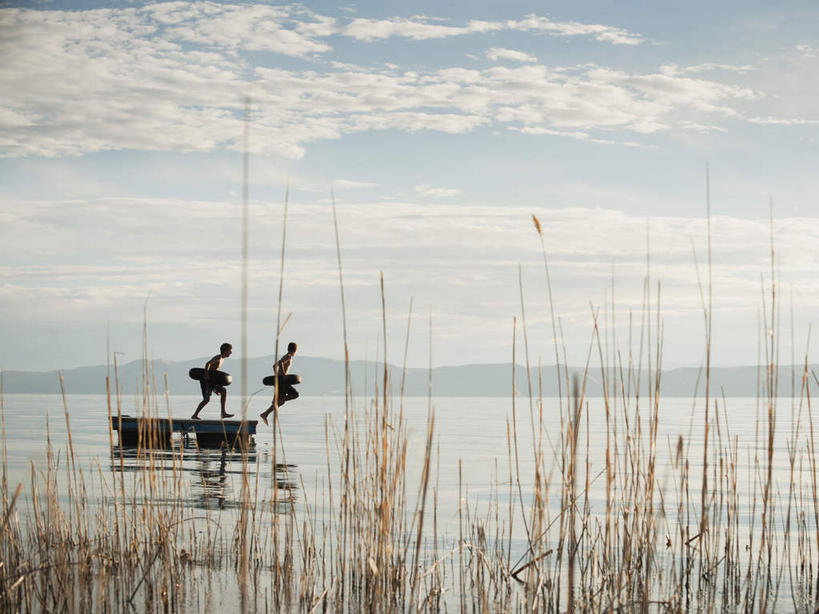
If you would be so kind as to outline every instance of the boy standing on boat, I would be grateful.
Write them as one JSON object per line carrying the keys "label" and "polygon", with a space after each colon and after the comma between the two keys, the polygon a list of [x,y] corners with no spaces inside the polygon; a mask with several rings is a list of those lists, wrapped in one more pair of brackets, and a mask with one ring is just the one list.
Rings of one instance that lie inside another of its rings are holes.
{"label": "boy standing on boat", "polygon": [[298,347],[296,343],[291,341],[288,345],[287,353],[280,358],[274,365],[274,372],[278,377],[278,396],[275,397],[269,408],[259,415],[266,426],[268,423],[267,419],[268,415],[287,401],[297,399],[299,394],[293,386],[288,381],[286,377],[292,363],[292,359],[296,352]]}
{"label": "boy standing on boat", "polygon": [[199,420],[198,414],[209,401],[212,393],[215,393],[221,397],[221,418],[224,419],[234,416],[225,412],[227,393],[224,387],[211,381],[210,376],[210,372],[219,370],[221,367],[225,358],[229,357],[232,353],[232,345],[229,343],[223,343],[220,347],[220,353],[215,356],[206,362],[203,375],[200,382],[203,399],[190,419]]}

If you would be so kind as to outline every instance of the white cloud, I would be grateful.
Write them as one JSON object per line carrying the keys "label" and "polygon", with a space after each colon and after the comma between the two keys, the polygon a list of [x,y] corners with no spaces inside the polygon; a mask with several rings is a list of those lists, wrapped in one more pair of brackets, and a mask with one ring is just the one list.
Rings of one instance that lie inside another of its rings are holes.
{"label": "white cloud", "polygon": [[807,58],[814,58],[819,57],[819,50],[815,47],[811,45],[803,44],[795,45],[795,49],[803,56]]}
{"label": "white cloud", "polygon": [[460,195],[463,191],[459,189],[434,187],[426,184],[422,184],[414,187],[414,190],[421,195],[436,198],[448,198]]}
{"label": "white cloud", "polygon": [[[564,137],[573,139],[601,144],[617,144],[617,141],[593,138],[587,132],[577,131],[555,130],[539,126],[533,127],[523,127],[519,129],[520,133],[538,135],[548,135]],[[632,146],[640,146],[637,144],[632,144]],[[625,146],[627,143],[623,143]]]}
{"label": "white cloud", "polygon": [[706,63],[702,64],[684,67],[670,67],[673,73],[675,69],[682,73],[696,73],[716,71],[731,72],[741,74],[749,72],[757,69],[757,67],[752,65],[737,65],[714,63]]}
{"label": "white cloud", "polygon": [[144,10],[165,27],[165,36],[170,40],[177,40],[211,46],[219,46],[231,49],[242,48],[253,51],[268,51],[298,57],[330,51],[330,45],[315,38],[328,36],[336,32],[335,22],[332,18],[320,17],[313,21],[303,21],[294,17],[292,8],[284,6],[277,7],[262,5],[219,5],[207,2],[189,4],[173,2],[147,5]]}
{"label": "white cloud", "polygon": [[465,26],[452,26],[439,23],[430,23],[430,19],[425,17],[380,19],[356,18],[343,29],[343,34],[356,39],[368,42],[396,37],[408,38],[417,40],[445,38],[470,34],[492,32],[504,30],[535,31],[557,36],[590,36],[601,42],[622,45],[639,45],[645,41],[641,35],[620,28],[599,24],[587,24],[576,22],[557,22],[550,19],[532,14],[520,20],[494,21],[471,20]]}
{"label": "white cloud", "polygon": [[646,41],[641,35],[620,28],[598,24],[585,24],[577,22],[555,22],[548,18],[532,14],[521,20],[506,22],[507,28],[515,30],[538,31],[561,36],[593,36],[597,41],[626,45],[638,45]]}
{"label": "white cloud", "polygon": [[761,117],[755,117],[747,119],[750,123],[762,125],[781,125],[790,126],[813,125],[819,125],[819,119],[789,118]]}
{"label": "white cloud", "polygon": [[36,118],[30,118],[23,113],[9,108],[0,107],[0,128],[4,128],[8,129],[34,125]]}
{"label": "white cloud", "polygon": [[342,30],[345,35],[367,42],[386,39],[395,36],[419,40],[457,36],[476,33],[484,33],[504,30],[533,31],[558,36],[590,36],[601,42],[622,45],[638,45],[646,41],[641,35],[621,28],[598,24],[587,24],[576,22],[559,22],[532,14],[520,20],[494,21],[471,20],[465,26],[454,26],[431,23],[427,17],[377,19],[361,18],[355,19]]}
{"label": "white cloud", "polygon": [[512,49],[493,47],[486,51],[486,57],[492,61],[496,61],[501,59],[510,60],[521,62],[536,62],[537,58],[533,55]]}
{"label": "white cloud", "polygon": [[[291,6],[233,6],[203,2],[158,4],[137,8],[63,12],[2,9],[0,27],[5,53],[0,69],[0,148],[1,156],[62,156],[116,149],[159,151],[207,151],[241,148],[243,96],[248,93],[253,99],[251,150],[293,158],[302,157],[309,143],[372,130],[433,131],[456,135],[485,127],[504,128],[534,134],[563,136],[594,142],[635,142],[635,136],[665,131],[700,131],[704,125],[719,131],[721,121],[755,117],[754,123],[804,123],[771,113],[767,120],[738,106],[759,99],[757,91],[696,75],[711,70],[736,73],[746,68],[707,63],[686,68],[664,66],[655,71],[631,72],[593,64],[567,67],[540,65],[521,52],[496,46],[487,53],[492,57],[527,61],[525,66],[491,66],[481,70],[452,66],[437,70],[402,70],[394,64],[381,69],[336,62],[309,70],[250,64],[244,52],[270,50],[305,57],[318,56],[330,49],[322,38],[342,31],[339,21]],[[498,28],[632,40],[618,29],[529,16],[520,21],[471,23],[456,28],[422,17],[400,20],[354,20],[356,36],[450,36],[462,31],[485,32]]]}
{"label": "white cloud", "polygon": [[346,189],[367,188],[371,188],[378,187],[376,183],[369,182],[365,182],[343,179],[338,179],[333,182],[333,185],[337,187]]}
{"label": "white cloud", "polygon": [[380,19],[356,18],[344,28],[343,33],[347,36],[363,41],[368,42],[390,38],[396,36],[418,40],[457,36],[474,31],[468,27],[459,27],[428,23],[418,19],[403,19],[399,18],[387,19]]}

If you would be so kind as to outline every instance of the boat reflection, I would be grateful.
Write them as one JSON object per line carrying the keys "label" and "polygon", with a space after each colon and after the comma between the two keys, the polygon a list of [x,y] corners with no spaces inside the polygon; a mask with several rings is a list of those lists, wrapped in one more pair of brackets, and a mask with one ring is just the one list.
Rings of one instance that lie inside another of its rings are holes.
{"label": "boat reflection", "polygon": [[298,467],[292,464],[272,463],[272,456],[266,451],[258,452],[252,444],[247,450],[224,447],[218,448],[200,448],[194,439],[180,440],[171,448],[151,449],[114,445],[111,451],[111,471],[125,478],[126,474],[133,473],[147,476],[156,471],[166,478],[189,476],[188,479],[171,480],[164,488],[151,488],[151,504],[172,504],[181,501],[195,509],[218,510],[241,509],[246,506],[262,505],[274,508],[277,513],[290,513],[297,497],[298,487]]}

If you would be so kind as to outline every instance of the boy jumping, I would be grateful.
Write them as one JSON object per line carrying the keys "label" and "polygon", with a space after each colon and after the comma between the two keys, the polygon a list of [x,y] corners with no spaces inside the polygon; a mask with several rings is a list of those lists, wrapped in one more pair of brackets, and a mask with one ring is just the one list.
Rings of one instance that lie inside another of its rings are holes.
{"label": "boy jumping", "polygon": [[288,351],[274,365],[274,371],[278,376],[278,397],[274,397],[273,401],[268,409],[263,412],[260,416],[263,422],[268,425],[267,416],[287,401],[297,399],[299,394],[291,384],[287,383],[285,377],[289,370],[298,346],[295,342],[288,343]]}
{"label": "boy jumping", "polygon": [[212,393],[215,393],[221,397],[221,419],[231,418],[234,414],[228,414],[225,409],[226,405],[227,391],[223,386],[212,383],[210,379],[210,371],[215,371],[220,369],[225,358],[229,357],[232,353],[232,345],[229,343],[223,343],[220,347],[220,353],[206,362],[203,375],[200,382],[203,399],[190,419],[199,420],[198,414],[209,401]]}

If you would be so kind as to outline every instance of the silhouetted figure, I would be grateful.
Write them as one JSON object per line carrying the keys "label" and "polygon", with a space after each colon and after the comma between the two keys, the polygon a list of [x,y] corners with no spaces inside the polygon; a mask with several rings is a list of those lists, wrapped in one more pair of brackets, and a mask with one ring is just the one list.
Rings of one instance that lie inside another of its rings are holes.
{"label": "silhouetted figure", "polygon": [[227,393],[225,387],[211,381],[210,376],[210,371],[215,371],[220,369],[225,358],[229,357],[232,353],[232,345],[229,343],[223,343],[220,347],[220,353],[206,362],[203,375],[200,382],[203,399],[199,404],[191,419],[196,420],[200,419],[198,415],[204,406],[208,404],[212,393],[218,394],[221,398],[221,419],[231,418],[234,415],[226,413],[226,403]]}
{"label": "silhouetted figure", "polygon": [[293,400],[298,398],[299,394],[293,386],[287,382],[286,376],[291,366],[293,357],[297,351],[298,347],[295,342],[288,343],[288,351],[275,363],[273,368],[274,372],[278,377],[278,394],[273,400],[269,408],[263,412],[260,416],[263,422],[268,425],[267,417],[272,412],[289,400]]}

